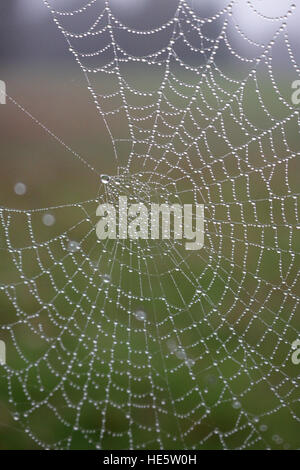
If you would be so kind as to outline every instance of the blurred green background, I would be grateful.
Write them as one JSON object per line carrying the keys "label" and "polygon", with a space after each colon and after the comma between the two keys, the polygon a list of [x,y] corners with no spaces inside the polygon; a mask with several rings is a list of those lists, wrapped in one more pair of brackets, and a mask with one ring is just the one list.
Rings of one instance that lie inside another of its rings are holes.
{"label": "blurred green background", "polygon": [[[226,152],[226,142],[208,130],[206,134],[209,152],[201,139],[187,151],[189,164],[169,152],[167,157],[170,167],[162,163],[159,149],[154,147],[149,161],[143,167],[143,146],[137,150],[122,190],[138,199],[140,190],[153,172],[152,197],[161,200],[167,194],[171,201],[176,201],[176,189],[182,202],[189,201],[195,196],[206,205],[206,246],[201,252],[189,253],[178,243],[97,243],[94,229],[97,201],[113,198],[122,191],[112,182],[106,189],[100,183],[99,174],[122,175],[129,156],[129,147],[120,145],[116,162],[111,140],[91,98],[81,71],[69,56],[47,58],[48,51],[45,57],[6,61],[1,77],[6,82],[8,94],[89,163],[97,171],[92,171],[12,102],[0,107],[1,127],[1,184],[0,265],[0,291],[0,339],[6,340],[8,369],[0,368],[0,449],[37,449],[41,447],[81,449],[97,448],[114,449],[142,448],[263,449],[299,448],[299,367],[291,363],[291,344],[299,335],[299,229],[296,209],[299,203],[299,125],[295,116],[262,137],[247,146],[248,151]],[[215,88],[212,77],[207,78],[195,103],[205,115],[193,114],[203,128],[215,114],[212,110],[233,96],[237,87],[225,81]],[[249,130],[254,136],[273,125],[258,104],[254,81],[249,80],[243,100],[245,115],[258,128]],[[258,74],[261,95],[267,108],[279,123],[293,113],[278,97],[264,68]],[[155,88],[160,73],[129,67],[123,70],[130,83],[139,83],[144,90]],[[223,121],[235,149],[249,140],[225,111]],[[275,77],[281,93],[290,105],[292,74],[284,70]],[[127,121],[121,117],[112,124],[116,138],[128,135]],[[92,82],[100,90],[118,86],[101,75]],[[174,66],[173,72],[185,82],[194,85],[195,77]],[[185,102],[169,90],[167,95],[174,106],[184,110]],[[14,186],[19,182],[26,184],[27,192],[22,196],[15,195]],[[49,213],[55,217],[55,224],[49,227],[42,223],[42,216]],[[70,240],[80,243],[80,250],[73,252],[67,249]],[[225,63],[223,70],[236,79],[237,71]],[[184,129],[193,135],[196,127],[186,119]],[[146,322],[139,320],[134,313],[141,309],[146,313]],[[237,105],[232,103],[233,115],[239,116]],[[222,123],[216,122],[216,130],[222,135]],[[173,146],[179,152],[183,150],[180,141]],[[179,129],[188,148],[188,137]],[[184,87],[178,84],[177,91],[183,92]]]}

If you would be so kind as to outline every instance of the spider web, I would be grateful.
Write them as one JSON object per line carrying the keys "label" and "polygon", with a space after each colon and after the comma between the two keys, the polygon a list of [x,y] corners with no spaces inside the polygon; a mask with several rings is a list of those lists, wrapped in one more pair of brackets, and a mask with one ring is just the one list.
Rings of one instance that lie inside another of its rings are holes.
{"label": "spider web", "polygon": [[[99,191],[91,201],[50,208],[51,214],[72,220],[67,229],[54,238],[41,241],[37,223],[50,209],[24,210],[1,209],[1,250],[8,269],[16,269],[18,281],[0,284],[1,301],[10,306],[10,314],[1,318],[0,333],[8,348],[7,365],[0,366],[13,415],[26,434],[41,448],[68,449],[79,447],[103,449],[232,449],[299,448],[299,370],[291,361],[291,344],[299,335],[299,185],[297,178],[299,111],[291,101],[291,82],[300,75],[289,27],[298,10],[287,0],[275,16],[273,1],[210,1],[211,14],[205,14],[200,1],[175,1],[172,16],[151,29],[125,24],[114,1],[43,0],[86,78],[87,85],[112,143],[111,175],[103,175],[13,100],[25,113],[82,162],[99,181]],[[187,252],[179,240],[96,240],[96,206],[102,202],[117,202],[119,195],[126,195],[131,202],[203,203],[205,207],[205,246],[201,251]],[[265,32],[261,41],[237,14],[241,5]],[[13,230],[18,220],[28,233],[28,243],[21,248],[13,245]],[[285,76],[280,70],[279,52],[286,65]],[[55,222],[47,215],[45,225]],[[26,268],[34,265],[34,273]]]}

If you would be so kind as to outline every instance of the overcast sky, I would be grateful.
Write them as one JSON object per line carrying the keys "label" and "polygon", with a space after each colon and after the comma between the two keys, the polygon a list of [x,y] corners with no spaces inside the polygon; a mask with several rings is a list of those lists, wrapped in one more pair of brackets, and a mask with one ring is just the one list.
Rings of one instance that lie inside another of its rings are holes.
{"label": "overcast sky", "polygon": [[[0,49],[3,49],[2,57],[13,60],[20,60],[27,57],[45,54],[46,58],[60,56],[66,53],[66,48],[62,44],[62,36],[58,34],[56,27],[50,19],[50,14],[42,0],[8,0],[0,4]],[[151,22],[156,26],[166,21],[172,17],[179,0],[110,0],[110,4],[115,14],[128,24],[138,25],[142,29],[148,29]],[[250,40],[267,43],[272,37],[282,21],[269,21],[260,18],[248,4],[247,0],[238,0],[234,8],[232,21],[237,24]],[[300,21],[300,8],[299,0],[252,0],[252,5],[263,15],[272,18],[284,15],[293,2],[298,2],[299,6],[288,20],[288,28],[289,38],[296,58],[300,63],[300,36],[298,32]],[[215,14],[227,6],[230,0],[187,0],[190,6],[202,17],[207,17]],[[76,8],[86,4],[87,0],[51,0],[52,4],[70,9],[71,3]],[[239,33],[232,33],[230,39],[237,49],[241,48],[242,52],[247,52],[247,41],[242,41]],[[15,34],[17,29],[19,34]],[[38,41],[33,40],[38,37]]]}
{"label": "overcast sky", "polygon": [[[277,23],[260,19],[249,6],[246,0],[239,0],[234,7],[234,18],[244,30],[252,36],[267,37],[270,31],[272,31]],[[18,13],[24,21],[35,22],[44,18],[49,14],[42,0],[16,0],[18,7]],[[296,0],[259,0],[252,0],[252,4],[261,14],[271,18],[277,17],[283,15]],[[126,12],[127,16],[136,15],[146,7],[157,6],[157,1],[153,0],[110,0],[110,4],[114,11],[119,10],[120,14]],[[228,5],[229,0],[187,0],[187,2],[197,13],[205,15],[212,15],[224,8]],[[293,20],[288,20],[293,28],[299,25],[300,16],[299,11],[295,11]],[[74,4],[74,8],[86,3],[86,1],[73,0]],[[60,5],[69,5],[73,4],[68,0],[68,2],[60,1]],[[56,0],[52,0],[53,5],[59,5]],[[178,3],[177,0],[171,0],[174,4]],[[300,6],[295,10],[300,10]],[[159,10],[156,15],[159,16]]]}

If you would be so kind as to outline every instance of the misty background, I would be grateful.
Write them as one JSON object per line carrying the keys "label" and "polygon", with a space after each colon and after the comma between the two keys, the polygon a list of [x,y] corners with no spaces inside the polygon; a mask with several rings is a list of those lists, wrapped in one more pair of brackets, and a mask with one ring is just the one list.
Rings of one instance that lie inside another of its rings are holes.
{"label": "misty background", "polygon": [[[75,61],[62,34],[58,31],[50,12],[41,0],[5,0],[0,3],[0,79],[6,82],[7,92],[24,110],[9,100],[6,105],[0,107],[0,160],[1,164],[0,181],[1,206],[17,209],[49,208],[93,199],[99,188],[99,177],[86,169],[74,155],[41,128],[40,122],[86,160],[100,173],[115,174],[111,139],[89,93],[83,72]],[[246,0],[239,0],[229,21],[228,37],[232,48],[242,56],[255,57],[259,52],[240,36],[234,24],[238,24],[249,40],[267,45],[282,22],[269,19],[284,15],[294,2],[298,7],[299,1],[252,0],[250,7]],[[109,4],[116,17],[129,27],[145,30],[158,27],[174,17],[179,0],[110,0]],[[38,447],[12,418],[11,407],[7,402],[7,386],[0,375],[0,448],[33,448]],[[290,82],[299,78],[299,72],[291,64],[282,31],[272,49],[272,69],[276,83],[281,84],[281,93],[289,101],[291,93]],[[264,418],[270,428],[264,437],[272,444],[272,436],[280,433],[291,447],[299,445],[299,430],[285,408]],[[57,221],[53,226],[45,227],[38,212],[36,217],[35,234],[46,241],[60,234],[73,223],[73,215],[67,210],[62,214],[52,209]],[[137,39],[133,44],[130,34],[121,33],[121,44],[124,49],[132,49],[136,55],[143,54],[144,50],[159,50],[169,40],[167,31],[157,39],[149,35],[150,41]],[[200,20],[212,17],[228,6],[229,0],[186,0]],[[300,40],[299,35],[300,7],[288,18],[286,34],[295,60],[300,63]],[[15,262],[6,256],[5,236],[0,236],[0,248],[4,248],[0,268],[0,284],[8,284],[17,277]],[[200,387],[209,389],[209,400],[218,400],[218,375],[207,374],[201,369],[199,376]],[[14,246],[32,246],[32,240],[26,238],[23,219],[16,217],[12,241]],[[225,410],[217,410],[208,427],[229,426],[235,411],[230,404]],[[216,259],[220,257],[224,271],[230,269],[226,264],[234,252],[234,262],[237,267],[244,258],[243,243],[240,251],[234,251],[225,243],[225,254],[216,252]],[[251,410],[267,410],[270,402],[270,392],[263,390],[245,404]],[[47,420],[38,418],[35,424],[36,432],[55,442],[57,429]],[[279,274],[271,263],[264,259],[261,265],[260,277],[280,286]],[[0,305],[0,326],[14,317],[15,311],[3,294]],[[223,47],[218,59],[228,73],[234,76],[235,72],[231,53]],[[63,1],[51,0],[57,9],[76,9],[85,4],[87,0],[73,0]],[[222,21],[217,19],[206,25],[206,35],[213,39],[219,34]],[[180,44],[175,52],[186,62],[199,59]],[[98,0],[85,18],[87,24],[96,18],[97,11],[103,7],[104,1]],[[249,302],[256,281],[251,279],[240,297],[245,303]],[[31,314],[35,308],[25,295],[21,285],[18,299]],[[226,277],[223,284],[209,291],[210,298],[216,303],[228,281]],[[26,274],[30,279],[35,268],[35,252],[27,259]],[[142,72],[139,78],[145,88],[153,87],[153,76]],[[125,288],[139,286],[139,278],[132,279],[127,273],[124,277]],[[244,268],[251,274],[256,270],[256,257],[248,258]],[[174,389],[178,390],[186,385],[186,377],[179,375],[174,382]],[[22,182],[28,190],[22,197],[14,192],[15,184]],[[290,148],[298,148],[296,132],[290,132],[289,139]],[[296,193],[299,181],[296,164],[291,188]],[[296,240],[291,241],[286,234],[285,246],[295,251]],[[291,313],[292,306],[287,304],[282,314],[285,322]],[[286,172],[282,165],[277,188],[285,190],[281,177]],[[169,428],[172,433],[172,410],[167,403]],[[22,347],[34,349],[35,343],[26,338]],[[53,295],[41,286],[39,290],[43,299]],[[266,98],[273,87],[268,76],[266,80]],[[287,220],[294,220],[293,208],[286,208]],[[262,352],[267,358],[273,343],[267,343]],[[297,373],[290,363],[286,372],[291,378]],[[57,285],[67,283],[64,275],[57,275]],[[13,348],[8,341],[8,362],[14,354]],[[238,446],[243,433],[238,433],[232,445]],[[281,301],[277,301],[274,310],[280,317]],[[78,437],[77,448],[84,448],[86,442]],[[86,285],[78,278],[78,289],[81,293]],[[274,241],[271,237],[265,240],[275,252]],[[121,420],[115,417],[112,421],[118,431]],[[141,421],[146,423],[152,419],[149,412]],[[242,377],[239,385],[243,391],[247,386]],[[271,150],[267,149],[265,158],[274,158]],[[17,395],[16,400],[22,410],[22,396]],[[261,220],[268,220],[269,214],[267,208]],[[225,317],[227,310],[226,304],[219,313]],[[39,123],[29,117],[23,110],[30,112]],[[207,446],[221,447],[220,443],[208,443]],[[296,289],[291,279],[287,289]],[[83,27],[75,22],[74,28],[83,31]],[[182,282],[182,289],[185,299],[188,295]],[[119,123],[119,132],[123,132],[124,123]],[[231,377],[235,373],[233,368],[227,372]],[[209,320],[211,312],[208,306],[206,315]],[[107,350],[111,349],[109,332]],[[200,432],[207,433],[207,423]],[[199,403],[190,399],[191,407]],[[100,269],[108,270],[104,262]],[[250,339],[255,346],[255,334]],[[94,426],[94,416],[88,416]],[[197,269],[203,268],[197,260]],[[112,301],[118,296],[110,294]],[[196,443],[199,435],[193,435]],[[261,18],[253,9],[261,13]],[[182,27],[188,29],[184,21]],[[212,182],[208,176],[208,186]],[[212,353],[216,346],[212,344]],[[147,358],[140,357],[146,363]]]}

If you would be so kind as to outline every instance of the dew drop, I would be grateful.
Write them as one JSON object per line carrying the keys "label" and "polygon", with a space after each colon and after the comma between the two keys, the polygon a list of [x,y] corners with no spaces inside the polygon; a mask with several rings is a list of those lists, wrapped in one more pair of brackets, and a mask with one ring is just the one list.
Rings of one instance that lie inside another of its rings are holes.
{"label": "dew drop", "polygon": [[144,321],[148,318],[147,317],[146,312],[145,312],[142,310],[138,310],[134,312],[134,316],[135,316],[137,320]]}
{"label": "dew drop", "polygon": [[235,409],[240,409],[242,405],[241,404],[239,401],[235,400],[234,402],[233,400],[232,407]]}
{"label": "dew drop", "polygon": [[94,261],[92,261],[91,264],[92,269],[95,271],[97,271],[99,269],[99,265],[98,262]]}
{"label": "dew drop", "polygon": [[15,184],[14,189],[15,193],[20,196],[25,194],[27,190],[27,188],[25,184],[21,182],[19,182]]}
{"label": "dew drop", "polygon": [[110,181],[110,176],[103,174],[100,178],[102,183],[104,184],[108,184]]}
{"label": "dew drop", "polygon": [[193,359],[188,359],[186,363],[188,367],[192,367],[194,364],[195,363]]}
{"label": "dew drop", "polygon": [[69,241],[68,246],[68,251],[73,253],[78,251],[80,248],[80,246],[78,242],[76,241],[71,241],[73,240]]}
{"label": "dew drop", "polygon": [[49,226],[50,226],[54,225],[55,221],[55,217],[51,214],[44,214],[42,220],[44,225]]}
{"label": "dew drop", "polygon": [[106,275],[103,275],[102,279],[105,284],[108,284],[110,281],[111,280],[109,275],[108,274],[104,274]]}

